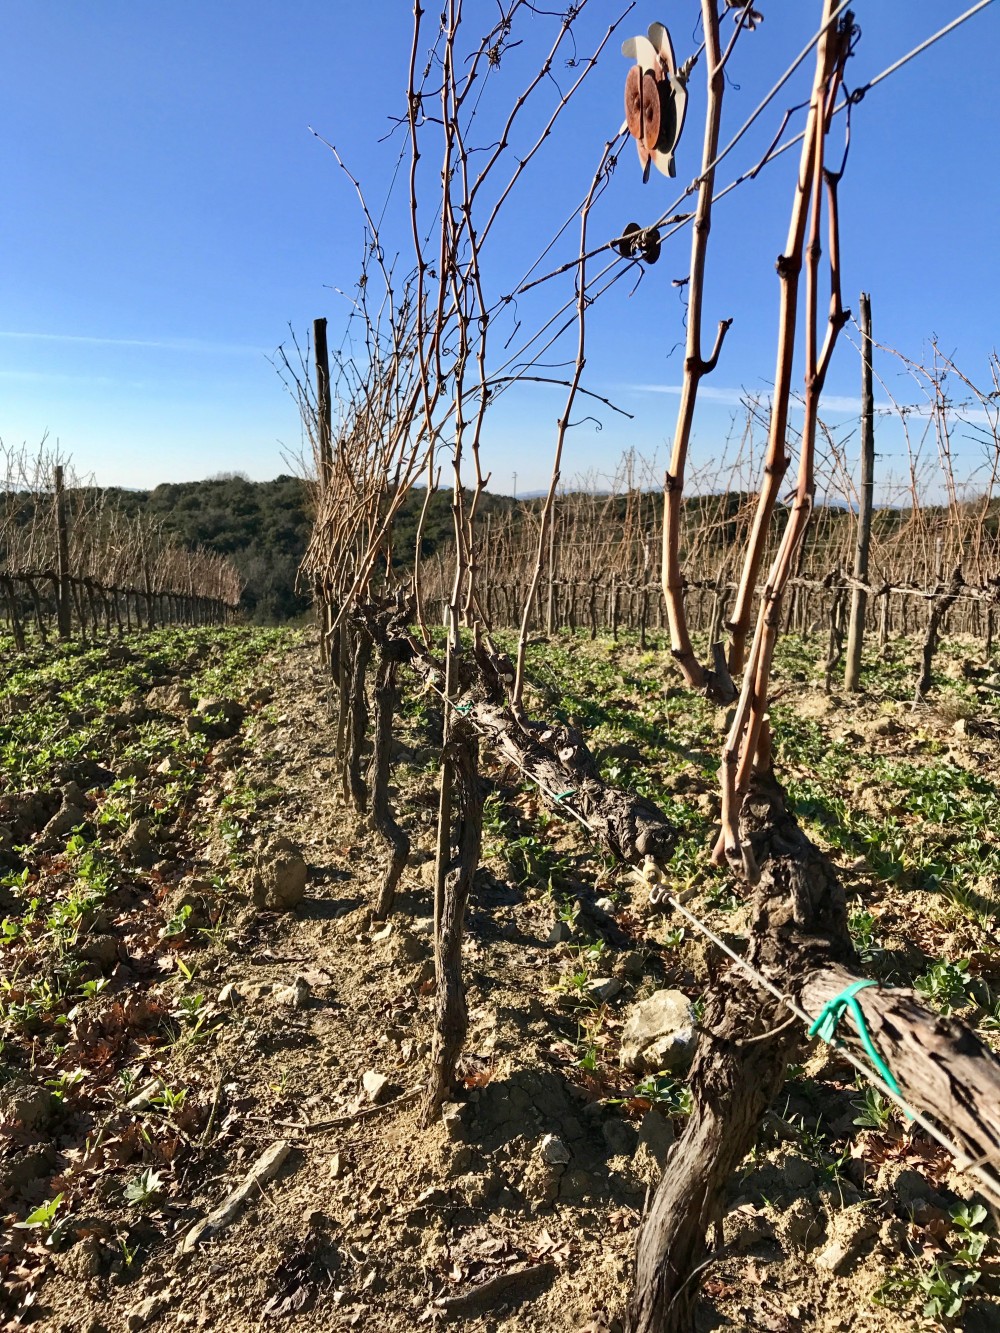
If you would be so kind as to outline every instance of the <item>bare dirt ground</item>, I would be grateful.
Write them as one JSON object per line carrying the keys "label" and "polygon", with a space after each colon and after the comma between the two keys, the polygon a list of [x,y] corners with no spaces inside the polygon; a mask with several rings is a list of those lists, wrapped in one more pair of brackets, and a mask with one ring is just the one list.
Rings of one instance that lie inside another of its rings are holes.
{"label": "bare dirt ground", "polygon": [[[413,713],[398,752],[399,803],[414,849],[392,923],[372,931],[367,912],[380,872],[381,850],[340,793],[325,680],[308,635],[260,660],[241,687],[247,715],[236,735],[213,746],[167,856],[132,875],[136,899],[102,926],[119,940],[103,986],[69,1017],[66,1063],[90,1071],[109,1061],[120,1077],[88,1098],[86,1077],[32,1112],[44,1082],[9,1048],[3,1184],[9,1223],[3,1273],[10,1324],[86,1333],[178,1329],[409,1329],[454,1322],[469,1330],[544,1333],[615,1327],[627,1295],[636,1228],[684,1111],[616,1069],[620,1030],[633,1000],[668,985],[696,998],[706,982],[706,949],[674,922],[644,914],[640,887],[587,851],[573,826],[550,818],[539,835],[573,892],[573,907],[490,842],[470,911],[465,956],[470,1023],[461,1094],[437,1127],[420,1130],[415,1098],[429,1050],[433,987],[429,872],[436,807],[435,751],[426,742],[426,717]],[[951,1209],[975,1195],[942,1152],[896,1126],[860,1131],[853,1073],[828,1050],[809,1052],[732,1189],[718,1257],[708,1271],[698,1328],[887,1332],[921,1327],[920,1301],[897,1310],[872,1300],[896,1267],[945,1243]],[[299,849],[308,869],[304,898],[290,911],[254,905],[251,888],[285,853],[280,837]],[[483,771],[506,810],[506,833],[537,834],[537,801],[487,761]],[[988,1253],[983,1282],[954,1325],[974,1332],[1000,1328]],[[871,705],[849,724],[900,747],[917,732]],[[676,789],[712,818],[714,795],[701,766],[689,767]],[[228,1224],[196,1236],[198,1226],[246,1179],[250,1185]],[[804,689],[796,707],[837,733],[837,706]],[[705,912],[736,936],[739,906],[710,887]],[[13,1228],[60,1191],[63,1225]],[[956,950],[984,954],[981,931],[951,923]],[[861,894],[866,870],[857,857],[832,849]],[[883,903],[875,914],[890,949],[893,913]],[[921,718],[920,727],[953,735],[953,720]],[[970,764],[985,741],[959,741]],[[274,1170],[254,1179],[253,1168],[269,1155]]]}

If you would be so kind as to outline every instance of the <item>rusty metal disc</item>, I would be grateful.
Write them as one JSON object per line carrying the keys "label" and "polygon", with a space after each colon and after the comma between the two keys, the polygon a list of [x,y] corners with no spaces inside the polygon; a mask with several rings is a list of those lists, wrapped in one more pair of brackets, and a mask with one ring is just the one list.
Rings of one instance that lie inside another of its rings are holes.
{"label": "rusty metal disc", "polygon": [[661,112],[660,89],[654,74],[646,70],[642,77],[642,101],[643,143],[648,151],[653,151],[657,146],[660,136]]}
{"label": "rusty metal disc", "polygon": [[633,65],[629,70],[626,78],[625,91],[625,109],[627,126],[631,136],[637,140],[641,140],[643,136],[643,102],[642,71],[638,65]]}

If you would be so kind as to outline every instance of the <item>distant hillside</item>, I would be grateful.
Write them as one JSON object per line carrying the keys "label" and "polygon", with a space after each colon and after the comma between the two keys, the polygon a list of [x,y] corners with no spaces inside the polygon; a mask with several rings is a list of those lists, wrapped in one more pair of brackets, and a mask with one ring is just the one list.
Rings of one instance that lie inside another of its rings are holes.
{"label": "distant hillside", "polygon": [[247,582],[243,608],[256,622],[273,623],[296,617],[309,608],[310,598],[295,591],[296,574],[308,541],[311,524],[307,485],[301,478],[283,475],[266,482],[252,482],[239,475],[225,475],[197,482],[162,484],[150,491],[134,491],[109,488],[109,494],[129,513],[144,511],[161,520],[167,530],[185,543],[197,543],[231,557]]}
{"label": "distant hillside", "polygon": [[[107,494],[128,513],[146,512],[162,521],[166,529],[184,543],[199,544],[232,557],[247,583],[243,608],[254,620],[272,624],[299,616],[311,605],[308,592],[296,592],[296,574],[308,543],[312,519],[307,482],[286,474],[265,482],[254,482],[234,473],[195,482],[161,484],[149,492],[107,487]],[[424,527],[423,554],[429,555],[452,539],[451,493],[443,490],[433,497]],[[425,492],[419,489],[409,497],[399,517],[394,545],[401,564],[409,563]],[[481,498],[480,512],[505,512],[520,505],[514,499],[486,494]]]}

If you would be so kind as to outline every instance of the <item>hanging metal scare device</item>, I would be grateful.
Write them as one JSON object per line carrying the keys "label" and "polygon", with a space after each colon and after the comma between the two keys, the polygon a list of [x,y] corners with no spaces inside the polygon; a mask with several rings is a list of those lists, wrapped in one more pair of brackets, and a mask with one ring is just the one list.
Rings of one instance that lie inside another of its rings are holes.
{"label": "hanging metal scare device", "polygon": [[629,38],[622,44],[622,54],[635,61],[626,78],[625,95],[626,128],[636,142],[644,180],[648,180],[651,162],[663,175],[673,178],[676,173],[673,154],[683,129],[687,103],[686,73],[678,71],[669,34],[663,23],[653,23],[648,30],[648,35]]}

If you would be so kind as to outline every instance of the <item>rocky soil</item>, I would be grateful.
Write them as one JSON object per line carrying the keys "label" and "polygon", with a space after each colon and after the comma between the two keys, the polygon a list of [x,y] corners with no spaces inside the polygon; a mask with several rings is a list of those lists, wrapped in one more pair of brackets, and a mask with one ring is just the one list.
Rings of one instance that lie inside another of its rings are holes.
{"label": "rocky soil", "polygon": [[[429,1048],[433,992],[430,889],[436,798],[435,720],[425,701],[410,701],[395,760],[398,805],[414,849],[392,921],[372,928],[369,913],[383,854],[340,790],[327,688],[310,636],[281,637],[227,662],[231,647],[163,648],[154,670],[100,719],[100,742],[33,789],[8,790],[0,802],[6,918],[4,1029],[0,1085],[3,1314],[11,1325],[78,1332],[261,1327],[404,1330],[455,1321],[467,1329],[541,1333],[616,1328],[627,1292],[636,1227],[685,1115],[683,1072],[697,1037],[698,1000],[715,960],[683,924],[651,914],[631,873],[608,865],[507,772],[487,762],[487,837],[464,952],[471,1024],[460,1089],[438,1126],[419,1130],[416,1098]],[[864,1094],[834,1050],[807,1046],[731,1192],[699,1315],[699,1328],[884,1332],[936,1325],[916,1276],[933,1268],[958,1281],[956,1209],[977,1217],[975,1187],[936,1146],[895,1119],[859,1127]],[[879,933],[882,963],[910,949],[914,969],[939,957],[943,938],[989,983],[992,951],[982,919],[925,913],[913,930],[891,894],[876,894],[869,863],[829,844]],[[849,716],[810,687],[798,691],[797,716],[835,742],[845,729],[894,755],[930,739],[973,770],[989,742],[945,712],[913,718],[874,702]],[[716,809],[708,763],[678,731],[674,799],[707,829]],[[995,1239],[987,1241],[955,1327],[1000,1329]],[[689,901],[735,940],[742,911],[728,884],[692,870]],[[50,923],[87,882],[101,885],[67,932]],[[644,748],[608,734],[606,761],[641,764]],[[146,757],[129,763],[116,739],[150,727]],[[45,1007],[37,985],[47,974],[60,995]]]}

